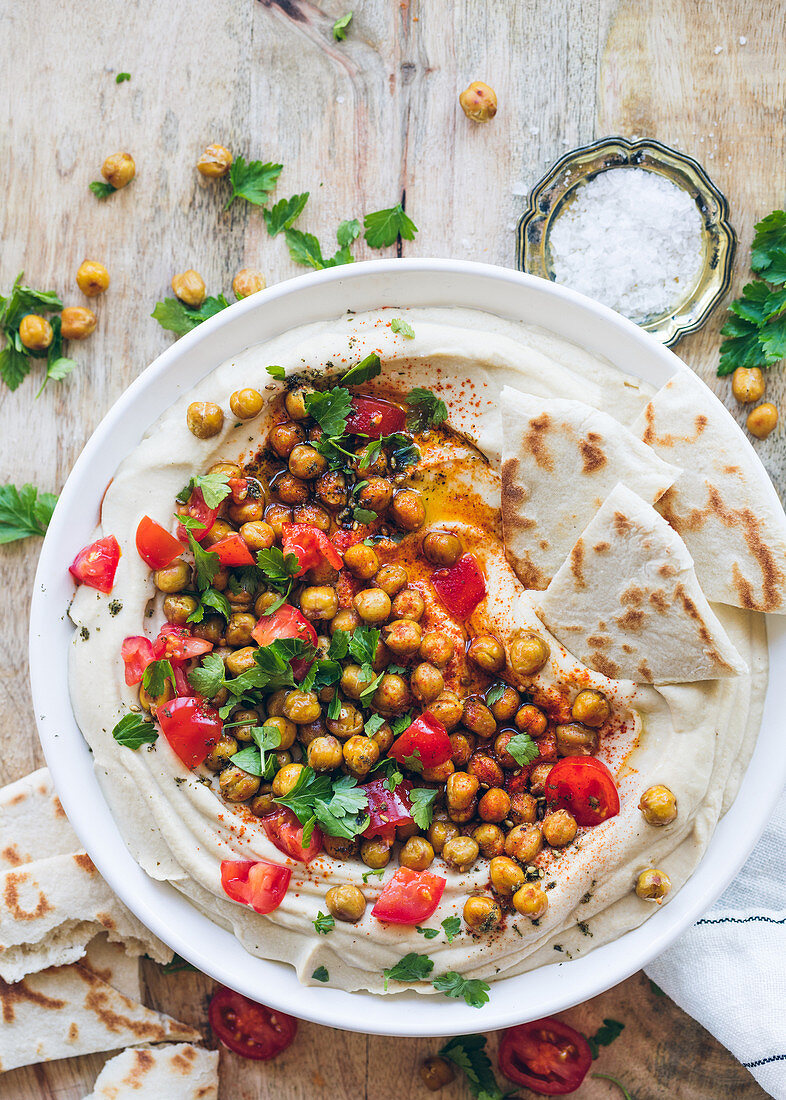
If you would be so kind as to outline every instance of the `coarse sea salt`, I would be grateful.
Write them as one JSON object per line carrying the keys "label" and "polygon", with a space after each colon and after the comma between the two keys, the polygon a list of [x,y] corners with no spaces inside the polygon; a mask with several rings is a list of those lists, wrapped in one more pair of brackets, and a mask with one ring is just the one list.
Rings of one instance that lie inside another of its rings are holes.
{"label": "coarse sea salt", "polygon": [[552,273],[556,282],[575,289],[638,322],[670,311],[688,296],[699,273],[703,255],[702,217],[690,194],[655,171],[631,167],[620,167],[603,171],[578,187],[574,198],[552,224],[549,234]]}

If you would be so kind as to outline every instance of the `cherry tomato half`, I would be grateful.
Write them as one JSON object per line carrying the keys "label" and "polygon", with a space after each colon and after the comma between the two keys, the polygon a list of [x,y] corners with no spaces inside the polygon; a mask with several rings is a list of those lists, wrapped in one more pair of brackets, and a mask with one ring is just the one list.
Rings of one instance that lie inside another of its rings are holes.
{"label": "cherry tomato half", "polygon": [[246,543],[239,534],[235,533],[227,536],[214,543],[210,547],[210,552],[217,553],[221,567],[237,567],[254,564],[255,560]]}
{"label": "cherry tomato half", "polygon": [[314,827],[308,846],[303,846],[303,826],[293,812],[284,806],[273,813],[261,819],[261,824],[270,841],[283,853],[298,861],[308,864],[322,850],[322,834],[319,828]]}
{"label": "cherry tomato half", "polygon": [[323,531],[307,524],[282,524],[282,543],[284,554],[294,553],[300,563],[298,577],[309,569],[320,565],[325,558],[334,569],[341,570],[343,563],[342,558],[335,546]]}
{"label": "cherry tomato half", "polygon": [[453,566],[435,571],[431,578],[432,584],[442,603],[451,614],[462,620],[468,619],[486,595],[486,586],[484,577],[474,556],[467,552]]}
{"label": "cherry tomato half", "polygon": [[298,1022],[294,1017],[257,1003],[223,986],[217,986],[209,1005],[208,1014],[210,1026],[218,1039],[231,1050],[243,1057],[256,1060],[269,1060],[275,1058],[291,1045],[297,1034]]}
{"label": "cherry tomato half", "polygon": [[221,736],[222,723],[217,713],[200,698],[192,696],[176,698],[158,707],[156,715],[162,731],[173,750],[187,767],[192,768],[202,763]]}
{"label": "cherry tomato half", "polygon": [[593,757],[563,757],[550,771],[545,784],[545,797],[549,807],[569,810],[580,826],[593,826],[617,815],[620,810],[619,796],[613,775],[601,761]]}
{"label": "cherry tomato half", "polygon": [[181,555],[183,548],[182,544],[169,532],[162,526],[148,516],[144,516],[138,526],[136,534],[136,546],[139,554],[150,568],[155,570],[164,568]]}
{"label": "cherry tomato half", "polygon": [[69,569],[78,584],[86,585],[107,594],[112,591],[115,576],[121,553],[120,547],[114,535],[100,539],[79,551]]}
{"label": "cherry tomato half", "polygon": [[158,636],[153,644],[154,657],[158,660],[167,659],[175,665],[212,651],[213,643],[194,637],[186,627],[181,627],[166,621],[161,627]]}
{"label": "cherry tomato half", "polygon": [[351,410],[346,423],[346,432],[366,435],[374,440],[403,430],[406,420],[405,412],[397,405],[385,400],[360,395],[352,397]]}
{"label": "cherry tomato half", "polygon": [[384,779],[377,779],[362,786],[362,790],[366,793],[368,801],[367,811],[370,817],[370,823],[362,835],[367,838],[383,836],[391,840],[395,839],[397,826],[412,821],[411,806],[409,798],[411,783],[405,780],[391,792],[386,788]]}
{"label": "cherry tomato half", "polygon": [[299,610],[288,604],[284,604],[271,614],[260,617],[252,633],[254,640],[262,647],[269,645],[277,639],[290,638],[299,638],[315,647],[317,643],[317,635],[313,626],[302,614]]}
{"label": "cherry tomato half", "polygon": [[400,867],[384,887],[372,911],[372,915],[381,921],[397,924],[420,924],[434,913],[440,901],[446,885],[446,879],[427,871],[418,872],[405,867]]}
{"label": "cherry tomato half", "polygon": [[[196,488],[192,491],[184,513],[204,526],[194,528],[191,532],[197,542],[201,542],[205,537],[217,518],[219,508],[209,508],[206,504],[201,490]],[[178,524],[177,537],[180,543],[188,544],[188,532],[182,524]]]}
{"label": "cherry tomato half", "polygon": [[541,1095],[562,1095],[574,1092],[585,1078],[592,1061],[590,1048],[584,1036],[556,1018],[548,1017],[543,1019],[515,1026],[505,1032],[500,1045],[498,1058],[500,1070],[508,1079]]}
{"label": "cherry tomato half", "polygon": [[141,682],[144,671],[155,659],[153,645],[146,636],[129,636],[124,639],[121,648],[121,654],[125,667],[125,681],[127,685],[132,686]]}
{"label": "cherry tomato half", "polygon": [[286,894],[291,878],[290,868],[268,861],[237,861],[223,860],[221,864],[221,882],[225,893],[233,900],[249,906],[257,912],[263,914],[271,912],[278,907]]}
{"label": "cherry tomato half", "polygon": [[408,757],[417,751],[420,755],[420,761],[425,768],[437,767],[452,757],[453,749],[449,736],[445,728],[433,715],[430,711],[425,711],[396,739],[388,751],[388,755],[401,763]]}

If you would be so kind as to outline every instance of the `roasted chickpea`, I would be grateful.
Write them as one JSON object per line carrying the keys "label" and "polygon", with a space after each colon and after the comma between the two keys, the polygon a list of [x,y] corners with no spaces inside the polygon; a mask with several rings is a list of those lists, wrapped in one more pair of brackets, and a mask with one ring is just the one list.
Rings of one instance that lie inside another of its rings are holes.
{"label": "roasted chickpea", "polygon": [[500,827],[491,823],[485,823],[476,828],[472,834],[479,846],[481,855],[488,860],[501,856],[504,852],[504,833]]}
{"label": "roasted chickpea", "polygon": [[762,370],[757,367],[750,368],[738,367],[732,375],[732,392],[737,401],[743,404],[747,404],[761,400],[765,391],[765,380]]}
{"label": "roasted chickpea", "polygon": [[546,714],[537,707],[531,704],[525,704],[516,713],[514,721],[516,726],[519,731],[527,733],[535,739],[540,738],[547,731],[548,722]]}
{"label": "roasted chickpea", "polygon": [[262,782],[259,791],[249,802],[249,808],[254,815],[258,817],[265,817],[276,811],[278,807],[274,801],[271,784]]}
{"label": "roasted chickpea", "polygon": [[225,665],[227,672],[234,676],[238,676],[247,671],[255,666],[254,656],[257,650],[256,646],[250,646],[235,650],[228,654],[225,661]]}
{"label": "roasted chickpea", "polygon": [[213,143],[207,146],[199,158],[196,166],[201,175],[207,178],[219,178],[227,175],[231,166],[233,159],[231,152],[220,144]]}
{"label": "roasted chickpea", "polygon": [[[232,711],[231,719],[233,724],[231,728],[234,735],[238,741],[246,743],[251,741],[252,737],[251,730],[260,724],[258,712],[254,710],[241,710]],[[245,723],[241,725],[234,725],[236,723]]]}
{"label": "roasted chickpea", "polygon": [[777,424],[778,418],[778,410],[773,403],[767,402],[755,407],[749,414],[746,420],[746,426],[749,432],[757,438],[764,439],[773,431]]}
{"label": "roasted chickpea", "polygon": [[281,689],[268,696],[266,706],[267,712],[269,716],[284,716],[284,704],[291,689]]}
{"label": "roasted chickpea", "polygon": [[535,859],[542,848],[542,836],[540,828],[536,825],[530,824],[521,824],[515,826],[508,834],[505,841],[505,851],[508,856],[516,859],[521,863],[528,863]]}
{"label": "roasted chickpea", "polygon": [[487,703],[493,715],[498,722],[508,721],[512,720],[520,707],[520,696],[518,692],[508,686],[504,686],[501,696],[493,703]]}
{"label": "roasted chickpea", "polygon": [[61,313],[61,335],[64,340],[81,340],[92,334],[96,327],[97,321],[95,313],[87,307],[65,307]]}
{"label": "roasted chickpea", "polygon": [[19,337],[21,342],[26,348],[36,351],[46,350],[51,344],[54,337],[53,327],[47,319],[37,314],[28,314],[22,317],[19,326]]}
{"label": "roasted chickpea", "polygon": [[660,784],[649,788],[642,794],[638,807],[647,823],[656,826],[664,826],[669,824],[677,818],[677,802],[673,793],[667,786]]}
{"label": "roasted chickpea", "polygon": [[262,521],[258,520],[244,523],[241,527],[239,532],[250,551],[255,552],[272,547],[275,541],[275,534],[271,526]]}
{"label": "roasted chickpea", "polygon": [[275,797],[283,797],[289,794],[297,782],[303,767],[301,763],[288,763],[279,769],[272,781],[272,791]]}
{"label": "roasted chickpea", "polygon": [[476,739],[469,731],[459,730],[450,734],[450,740],[452,748],[452,763],[458,768],[462,768],[467,764],[476,745]]}
{"label": "roasted chickpea", "polygon": [[362,692],[369,686],[374,677],[363,673],[361,666],[353,664],[349,664],[344,666],[340,682],[341,691],[350,698],[358,700]]}
{"label": "roasted chickpea", "polygon": [[547,912],[549,903],[547,894],[539,883],[527,883],[517,890],[512,899],[514,908],[522,915],[533,921],[540,919]]}
{"label": "roasted chickpea", "polygon": [[370,588],[361,591],[354,597],[353,606],[362,620],[367,623],[376,624],[385,622],[391,614],[391,600],[380,588]]}
{"label": "roasted chickpea", "polygon": [[248,520],[244,519],[243,522],[255,521],[262,518],[273,530],[277,538],[283,537],[283,524],[292,522],[292,509],[284,504],[272,503],[263,508],[263,515],[250,518]]}
{"label": "roasted chickpea", "polygon": [[394,494],[390,508],[390,517],[398,526],[407,531],[414,531],[422,527],[425,521],[425,508],[422,498],[417,491],[409,489],[401,489]]}
{"label": "roasted chickpea", "polygon": [[390,505],[393,495],[393,484],[384,477],[372,476],[367,479],[366,484],[361,487],[357,493],[357,501],[360,506],[380,514],[387,510]]}
{"label": "roasted chickpea", "polygon": [[205,534],[201,541],[202,548],[208,548],[217,542],[230,535],[235,533],[235,529],[232,525],[221,519],[217,519]]}
{"label": "roasted chickpea", "polygon": [[479,783],[478,778],[465,772],[456,772],[447,779],[445,792],[447,808],[449,814],[454,810],[464,810],[474,805],[474,801],[478,791]]}
{"label": "roasted chickpea", "polygon": [[467,771],[477,777],[481,783],[489,787],[502,787],[504,783],[504,773],[498,761],[491,757],[485,749],[478,749],[473,753],[467,766]]}
{"label": "roasted chickpea", "polygon": [[492,88],[483,82],[479,81],[474,81],[460,94],[459,99],[460,104],[466,116],[475,122],[483,123],[492,119],[497,112],[497,99],[496,94]]}
{"label": "roasted chickpea", "polygon": [[381,567],[374,578],[375,585],[384,591],[391,598],[401,591],[408,582],[408,576],[407,572],[403,567],[398,565],[389,564]]}
{"label": "roasted chickpea", "polygon": [[534,632],[522,632],[509,644],[509,658],[512,669],[521,675],[528,676],[536,674],[546,663],[550,654],[550,649],[544,639]]}
{"label": "roasted chickpea", "polygon": [[349,884],[332,887],[327,893],[325,899],[328,910],[335,919],[351,923],[357,922],[363,915],[367,903],[362,893],[356,886]]}
{"label": "roasted chickpea", "polygon": [[335,719],[327,718],[326,723],[327,729],[340,740],[344,741],[362,733],[364,728],[362,713],[354,706],[348,703],[342,703],[338,715]]}
{"label": "roasted chickpea", "polygon": [[458,828],[453,822],[442,819],[434,819],[428,830],[427,837],[435,853],[441,854],[445,844],[448,840],[458,836],[459,832]]}
{"label": "roasted chickpea", "polygon": [[483,821],[495,823],[501,822],[507,818],[510,810],[511,800],[507,792],[501,788],[490,788],[481,798],[478,805],[478,814]]}
{"label": "roasted chickpea", "polygon": [[357,838],[350,839],[337,837],[331,837],[326,834],[323,837],[323,845],[327,854],[333,858],[343,860],[353,858],[358,854],[359,844]]}
{"label": "roasted chickpea", "polygon": [[312,502],[308,502],[303,504],[298,505],[293,508],[293,521],[297,524],[303,524],[314,527],[326,533],[330,530],[331,524],[331,519],[329,513],[321,506]]}
{"label": "roasted chickpea", "polygon": [[271,482],[270,487],[278,496],[280,500],[287,504],[303,504],[309,499],[309,488],[307,483],[286,472],[280,472]]}
{"label": "roasted chickpea", "polygon": [[163,604],[163,610],[167,621],[177,625],[182,626],[186,624],[190,615],[191,615],[198,609],[198,603],[193,597],[181,595],[170,595],[165,597]]}
{"label": "roasted chickpea", "polygon": [[79,288],[87,297],[95,297],[106,291],[110,284],[110,278],[107,270],[104,265],[96,261],[84,260],[78,269],[76,276],[76,281]]}
{"label": "roasted chickpea", "polygon": [[105,180],[116,190],[122,189],[135,178],[135,163],[132,156],[128,153],[116,153],[106,158],[101,169],[101,173]]}
{"label": "roasted chickpea", "polygon": [[194,636],[210,642],[215,646],[219,645],[223,636],[224,626],[224,621],[222,617],[218,616],[207,616],[199,623],[193,624],[192,629],[192,633]]}
{"label": "roasted chickpea", "polygon": [[[444,688],[444,677],[440,670],[426,661],[416,666],[410,677],[410,686],[413,694],[421,703],[428,705],[440,695]],[[418,624],[412,623],[413,626]]]}
{"label": "roasted chickpea", "polygon": [[444,844],[441,855],[443,860],[453,869],[461,873],[466,872],[477,860],[479,852],[479,845],[472,837],[459,835],[448,839]]}
{"label": "roasted chickpea", "polygon": [[451,532],[443,531],[430,531],[424,537],[422,546],[424,555],[428,561],[437,566],[448,567],[454,565],[461,555],[462,549],[461,543],[457,536]]}
{"label": "roasted chickpea", "polygon": [[250,268],[244,268],[239,270],[233,279],[232,285],[232,289],[236,299],[240,300],[266,289],[266,280],[264,275],[260,271]]}
{"label": "roasted chickpea", "polygon": [[537,820],[537,801],[532,794],[524,791],[515,791],[510,796],[510,802],[509,819],[516,825],[534,824]]}
{"label": "roasted chickpea", "polygon": [[656,868],[649,868],[640,873],[637,879],[635,889],[637,896],[643,900],[651,900],[660,905],[671,889],[671,881],[666,873]]}
{"label": "roasted chickpea", "polygon": [[495,738],[494,747],[497,758],[502,767],[506,770],[517,770],[520,766],[515,758],[508,753],[507,746],[510,741],[516,734],[515,730],[508,729],[503,731]]}
{"label": "roasted chickpea", "polygon": [[464,702],[462,720],[463,725],[478,736],[486,740],[496,733],[496,722],[491,711],[479,697],[469,697]]}
{"label": "roasted chickpea", "polygon": [[380,753],[379,747],[375,741],[365,736],[358,735],[350,737],[343,745],[343,757],[350,772],[358,779],[364,778],[379,759]]}
{"label": "roasted chickpea", "polygon": [[551,770],[554,764],[542,762],[535,765],[530,774],[529,784],[531,793],[535,796],[540,797],[545,793],[545,785]]}
{"label": "roasted chickpea", "polygon": [[297,726],[291,721],[283,716],[276,715],[267,717],[261,724],[266,728],[272,727],[278,731],[280,737],[278,748],[281,751],[289,750],[295,742],[298,730]]}
{"label": "roasted chickpea", "polygon": [[313,692],[307,692],[296,689],[288,694],[283,706],[284,716],[299,725],[314,721],[320,716],[321,710],[318,698]]}
{"label": "roasted chickpea", "polygon": [[241,478],[243,475],[243,471],[240,465],[234,462],[224,460],[220,460],[210,466],[208,473],[213,474],[221,474],[229,478]]}
{"label": "roasted chickpea", "polygon": [[465,923],[471,930],[482,933],[488,933],[498,926],[502,918],[501,909],[493,898],[486,896],[470,896],[463,906],[463,918]]}
{"label": "roasted chickpea", "polygon": [[239,420],[248,420],[257,416],[262,410],[264,403],[264,398],[258,391],[252,388],[245,388],[231,393],[229,402],[232,413]]}
{"label": "roasted chickpea", "polygon": [[449,1062],[439,1056],[433,1056],[425,1059],[419,1069],[420,1077],[427,1088],[434,1093],[452,1082],[455,1076],[455,1072]]}
{"label": "roasted chickpea", "polygon": [[496,894],[502,897],[510,897],[524,884],[526,876],[521,867],[512,859],[507,856],[500,855],[491,858],[489,865],[489,873],[492,887]]}
{"label": "roasted chickpea", "polygon": [[308,444],[300,443],[295,446],[289,456],[288,464],[290,473],[295,477],[306,481],[316,479],[327,471],[327,461],[321,454]]}
{"label": "roasted chickpea", "polygon": [[204,761],[205,765],[213,772],[218,772],[227,765],[232,756],[238,752],[238,742],[235,737],[223,734],[210,751]]}
{"label": "roasted chickpea", "polygon": [[432,864],[435,854],[432,845],[422,836],[410,836],[406,841],[399,854],[399,863],[404,866],[416,871],[426,870]]}
{"label": "roasted chickpea", "polygon": [[287,421],[276,425],[272,428],[268,437],[268,442],[273,451],[282,458],[288,458],[296,446],[303,444],[305,439],[305,430],[301,425],[293,421]]}
{"label": "roasted chickpea", "polygon": [[597,731],[576,723],[557,724],[555,731],[557,751],[560,756],[595,755],[599,746],[599,736]]}
{"label": "roasted chickpea", "polygon": [[347,491],[347,482],[346,475],[337,470],[330,470],[319,477],[314,485],[314,491],[326,508],[345,508],[349,495]]}
{"label": "roasted chickpea", "polygon": [[377,688],[373,698],[373,706],[381,715],[388,716],[402,714],[406,711],[411,701],[410,691],[406,680],[397,674],[385,673]]}
{"label": "roasted chickpea", "polygon": [[338,610],[338,595],[335,588],[327,586],[316,586],[303,589],[300,598],[300,609],[305,617],[311,621],[330,620],[335,616]]}
{"label": "roasted chickpea", "polygon": [[360,624],[360,618],[354,609],[349,608],[339,610],[329,625],[331,634],[339,630],[350,634],[354,632]]}
{"label": "roasted chickpea", "polygon": [[456,693],[449,691],[443,691],[439,697],[435,700],[430,709],[435,718],[449,731],[453,730],[461,720],[463,712],[463,705]]}
{"label": "roasted chickpea", "polygon": [[206,288],[204,280],[200,274],[193,269],[189,269],[172,277],[171,283],[172,289],[177,298],[189,306],[196,308],[202,304],[206,295]]}
{"label": "roasted chickpea", "polygon": [[360,846],[360,855],[363,862],[372,869],[379,869],[385,867],[390,861],[390,844],[382,838],[374,838],[370,839],[362,840]]}
{"label": "roasted chickpea", "polygon": [[451,637],[440,632],[432,631],[423,636],[419,649],[419,654],[423,660],[441,669],[445,668],[454,654],[454,643]]}
{"label": "roasted chickpea", "polygon": [[327,736],[328,732],[323,718],[321,717],[315,721],[310,723],[305,723],[296,727],[296,735],[297,739],[302,746],[306,748],[317,738],[323,736]]}
{"label": "roasted chickpea", "polygon": [[541,825],[543,837],[550,846],[556,848],[562,848],[574,841],[577,831],[577,824],[575,819],[569,811],[564,809],[560,809],[546,813]]}
{"label": "roasted chickpea", "polygon": [[611,714],[611,705],[608,699],[602,692],[592,689],[585,689],[580,692],[573,701],[571,713],[575,721],[594,728],[600,727],[607,721]]}
{"label": "roasted chickpea", "polygon": [[239,647],[248,646],[252,641],[252,633],[257,621],[254,615],[243,612],[238,612],[231,615],[226,627],[225,636],[227,645]]}
{"label": "roasted chickpea", "polygon": [[242,802],[254,796],[257,792],[261,782],[260,778],[252,775],[237,766],[230,764],[221,771],[219,778],[221,793],[226,800],[232,802]]}
{"label": "roasted chickpea", "polygon": [[414,622],[418,622],[423,618],[423,614],[426,609],[426,602],[416,588],[404,588],[393,600],[391,608],[395,619],[410,619]]}
{"label": "roasted chickpea", "polygon": [[505,666],[505,652],[502,643],[490,635],[478,635],[472,639],[467,650],[467,656],[472,662],[484,671],[491,674],[501,671]]}
{"label": "roasted chickpea", "polygon": [[177,559],[169,565],[154,572],[153,578],[156,588],[165,593],[177,593],[188,587],[191,582],[191,568],[181,559]]}
{"label": "roasted chickpea", "polygon": [[294,420],[303,420],[308,418],[309,414],[306,408],[305,401],[306,394],[312,394],[316,391],[314,387],[307,385],[299,385],[288,391],[285,397],[285,405],[288,415]]}
{"label": "roasted chickpea", "polygon": [[204,440],[216,436],[222,429],[224,422],[224,415],[221,407],[212,402],[202,402],[194,401],[187,408],[187,425],[192,434],[199,439]]}
{"label": "roasted chickpea", "polygon": [[421,630],[418,623],[407,619],[401,619],[388,624],[383,629],[383,636],[385,644],[396,657],[407,657],[417,653],[421,642]]}
{"label": "roasted chickpea", "polygon": [[372,740],[376,742],[380,750],[380,755],[386,754],[393,743],[397,739],[388,723],[384,723],[372,736]]}
{"label": "roasted chickpea", "polygon": [[379,568],[379,558],[373,549],[359,542],[345,550],[344,557],[344,566],[357,578],[363,581],[369,581],[374,577]]}
{"label": "roasted chickpea", "polygon": [[445,783],[449,777],[455,770],[454,763],[450,759],[445,762],[430,768],[424,767],[421,774],[421,778],[428,783]]}

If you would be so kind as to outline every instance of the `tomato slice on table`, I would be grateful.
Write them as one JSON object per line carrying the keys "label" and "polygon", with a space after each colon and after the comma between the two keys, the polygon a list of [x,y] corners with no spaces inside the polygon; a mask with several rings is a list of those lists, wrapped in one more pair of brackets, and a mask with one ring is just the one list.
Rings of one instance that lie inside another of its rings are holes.
{"label": "tomato slice on table", "polygon": [[[201,490],[196,488],[192,491],[184,513],[205,526],[196,528],[191,531],[196,541],[201,542],[205,537],[217,518],[219,508],[209,508],[206,504]],[[182,524],[178,524],[177,537],[180,543],[188,544],[188,531]]]}
{"label": "tomato slice on table", "polygon": [[69,569],[78,584],[86,585],[106,594],[112,591],[116,572],[121,554],[120,547],[114,535],[100,539],[79,551]]}
{"label": "tomato slice on table", "polygon": [[179,540],[158,523],[148,516],[144,516],[138,526],[136,534],[136,546],[139,554],[148,566],[155,570],[164,568],[181,555],[183,547]]}
{"label": "tomato slice on table", "polygon": [[431,916],[437,908],[446,885],[446,879],[427,871],[417,872],[405,867],[400,867],[384,887],[372,911],[372,915],[381,921],[398,924],[419,924]]}
{"label": "tomato slice on table", "polygon": [[543,1019],[515,1026],[505,1032],[500,1045],[498,1058],[501,1072],[513,1082],[542,1095],[564,1095],[575,1091],[585,1078],[592,1061],[590,1047],[583,1035],[556,1018],[549,1017]]}
{"label": "tomato slice on table", "polygon": [[473,554],[467,553],[462,556],[453,566],[435,571],[431,578],[432,584],[441,601],[449,612],[461,620],[468,619],[485,596],[487,591],[484,577]]}
{"label": "tomato slice on table", "polygon": [[127,685],[132,686],[141,682],[144,671],[155,659],[153,645],[146,636],[129,636],[124,639],[121,648],[121,654],[125,667],[125,681]]}
{"label": "tomato slice on table", "polygon": [[569,810],[580,826],[593,826],[617,815],[620,810],[619,794],[612,774],[605,764],[593,757],[563,757],[552,767],[545,784],[545,797],[549,807]]}
{"label": "tomato slice on table", "polygon": [[239,534],[235,533],[227,536],[214,543],[210,547],[210,551],[217,554],[222,567],[237,567],[254,564],[255,560],[246,543]]}
{"label": "tomato slice on table", "polygon": [[404,430],[406,419],[404,411],[396,405],[386,400],[360,395],[352,397],[351,410],[346,423],[346,432],[366,435],[373,439],[377,439]]}
{"label": "tomato slice on table", "polygon": [[271,614],[261,616],[252,632],[252,637],[262,647],[266,646],[279,639],[288,638],[299,638],[313,646],[317,645],[317,635],[313,626],[303,615],[299,610],[288,604],[284,604]]}
{"label": "tomato slice on table", "polygon": [[257,912],[263,914],[271,912],[278,907],[286,894],[291,878],[291,868],[265,860],[255,861],[246,861],[224,860],[221,864],[221,882],[225,893],[233,900],[249,906]]}
{"label": "tomato slice on table", "polygon": [[411,782],[404,780],[392,792],[385,788],[385,779],[378,779],[361,786],[367,795],[368,803],[367,812],[370,817],[370,823],[362,835],[367,838],[382,836],[391,840],[395,839],[397,826],[412,821],[411,807],[409,797]]}
{"label": "tomato slice on table", "polygon": [[317,528],[306,524],[282,524],[282,544],[284,554],[294,553],[300,563],[299,576],[309,569],[321,565],[324,558],[334,569],[341,570],[343,563],[341,555],[325,533]]}
{"label": "tomato slice on table", "polygon": [[451,758],[453,751],[449,736],[445,728],[433,715],[430,711],[426,711],[412,722],[412,724],[392,743],[387,755],[402,763],[417,751],[420,755],[420,761],[425,768],[437,767]]}
{"label": "tomato slice on table", "polygon": [[175,753],[187,767],[192,768],[202,763],[221,736],[222,724],[217,712],[210,707],[199,697],[186,696],[176,698],[158,707],[156,716],[164,735]]}
{"label": "tomato slice on table", "polygon": [[171,661],[174,665],[202,655],[212,650],[214,643],[192,636],[187,628],[167,622],[162,625],[153,646],[154,656],[157,660],[167,659]]}
{"label": "tomato slice on table", "polygon": [[298,861],[308,864],[322,849],[322,833],[318,827],[314,827],[308,846],[303,845],[303,826],[293,812],[286,807],[282,807],[273,813],[262,818],[261,824],[269,840],[283,853]]}
{"label": "tomato slice on table", "polygon": [[209,1005],[208,1014],[210,1026],[218,1039],[229,1049],[243,1057],[256,1060],[269,1060],[275,1058],[291,1045],[297,1035],[298,1021],[293,1017],[255,1002],[223,986],[217,986]]}

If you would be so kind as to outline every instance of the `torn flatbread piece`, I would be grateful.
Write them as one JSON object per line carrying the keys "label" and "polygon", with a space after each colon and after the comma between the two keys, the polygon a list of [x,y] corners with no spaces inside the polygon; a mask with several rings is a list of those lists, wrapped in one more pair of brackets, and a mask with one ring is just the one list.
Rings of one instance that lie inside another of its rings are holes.
{"label": "torn flatbread piece", "polygon": [[138,1047],[125,1050],[107,1062],[96,1080],[93,1092],[83,1100],[192,1100],[218,1100],[218,1052],[196,1047],[190,1044],[172,1044],[153,1048]]}
{"label": "torn flatbread piece", "polygon": [[616,486],[572,549],[538,603],[542,619],[559,641],[579,659],[606,676],[656,684],[707,680],[747,672],[747,668],[703,594],[685,544],[654,508],[622,484]]}
{"label": "torn flatbread piece", "polygon": [[683,468],[673,487],[658,501],[657,509],[687,543],[703,590],[709,600],[756,611],[786,613],[786,514],[755,452],[732,416],[689,369],[679,371],[651,400],[632,428],[661,457]]}
{"label": "torn flatbread piece", "polygon": [[80,851],[81,845],[68,820],[54,788],[47,768],[42,768],[0,789],[0,872],[41,858]]}
{"label": "torn flatbread piece", "polygon": [[649,503],[658,500],[680,473],[610,415],[580,401],[536,397],[505,386],[500,397],[503,437],[502,460],[502,517],[507,557],[522,583],[529,589],[545,589],[580,534],[614,486],[621,480]]}

